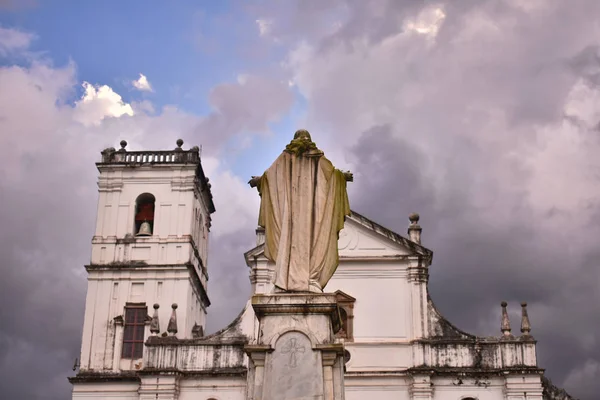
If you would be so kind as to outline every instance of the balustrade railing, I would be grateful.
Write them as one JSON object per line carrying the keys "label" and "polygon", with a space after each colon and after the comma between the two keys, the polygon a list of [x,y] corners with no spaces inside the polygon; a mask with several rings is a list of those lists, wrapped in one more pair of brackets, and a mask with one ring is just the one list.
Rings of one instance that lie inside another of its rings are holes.
{"label": "balustrade railing", "polygon": [[127,151],[123,148],[117,151],[113,148],[108,148],[101,152],[102,156],[102,163],[138,164],[144,164],[148,163],[153,164],[178,163],[200,163],[200,149],[196,146],[186,152],[180,148],[168,151]]}

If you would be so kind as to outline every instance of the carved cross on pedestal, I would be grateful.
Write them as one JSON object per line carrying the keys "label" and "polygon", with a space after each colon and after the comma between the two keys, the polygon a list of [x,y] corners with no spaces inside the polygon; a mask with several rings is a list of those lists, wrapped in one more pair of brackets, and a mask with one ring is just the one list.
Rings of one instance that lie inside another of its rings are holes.
{"label": "carved cross on pedestal", "polygon": [[297,365],[297,358],[296,353],[305,353],[305,347],[296,343],[296,338],[290,338],[288,342],[284,346],[281,351],[284,354],[290,353],[290,357],[289,366],[294,369]]}

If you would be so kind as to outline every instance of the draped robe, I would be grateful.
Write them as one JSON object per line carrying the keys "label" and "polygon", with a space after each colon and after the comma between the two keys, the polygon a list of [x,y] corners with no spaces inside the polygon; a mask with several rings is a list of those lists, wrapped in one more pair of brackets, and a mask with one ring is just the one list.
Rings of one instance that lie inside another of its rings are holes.
{"label": "draped robe", "polygon": [[339,264],[338,248],[338,232],[343,229],[345,216],[350,214],[345,177],[342,171],[336,169],[320,150],[310,150],[300,155],[284,151],[261,177],[258,186],[261,199],[259,218],[259,225],[265,228],[265,256],[275,264],[275,286],[285,291],[307,291],[320,292],[330,279]]}

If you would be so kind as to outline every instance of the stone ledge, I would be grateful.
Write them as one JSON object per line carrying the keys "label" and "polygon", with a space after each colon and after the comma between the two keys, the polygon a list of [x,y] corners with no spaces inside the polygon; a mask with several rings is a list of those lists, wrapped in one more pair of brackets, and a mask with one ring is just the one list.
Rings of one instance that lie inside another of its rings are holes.
{"label": "stone ledge", "polygon": [[247,354],[256,353],[269,352],[273,352],[274,350],[272,346],[268,345],[246,345],[245,347],[244,345],[244,350]]}
{"label": "stone ledge", "polygon": [[521,366],[505,367],[501,369],[464,367],[441,367],[419,366],[406,369],[406,373],[410,375],[419,374],[428,374],[441,376],[448,375],[454,376],[459,375],[481,375],[504,376],[512,374],[534,374],[541,375],[544,373],[544,369],[536,367]]}
{"label": "stone ledge", "polygon": [[330,317],[334,333],[336,333],[341,327],[341,319],[335,293],[314,293],[306,292],[304,293],[291,293],[259,294],[252,296],[251,303],[257,317],[260,319],[268,315],[301,315],[305,316],[312,315],[325,315]]}
{"label": "stone ledge", "polygon": [[248,338],[244,337],[220,338],[211,338],[205,339],[204,337],[188,339],[182,339],[172,336],[161,337],[159,336],[149,336],[145,343],[147,347],[168,346],[189,346],[191,347],[196,346],[200,347],[207,346],[243,346],[248,342]]}
{"label": "stone ledge", "polygon": [[266,295],[260,294],[252,296],[251,303],[258,317],[268,314],[332,314],[337,312],[337,303],[335,294],[317,294],[316,293],[281,293]]}
{"label": "stone ledge", "polygon": [[324,352],[334,352],[338,355],[344,356],[344,351],[345,349],[343,344],[341,343],[332,343],[330,344],[319,344],[315,346],[315,349]]}
{"label": "stone ledge", "polygon": [[185,371],[186,370],[172,369],[146,368],[138,372],[139,375],[179,375],[186,378],[193,377],[205,377],[209,376],[228,377],[245,377],[247,373],[247,368],[243,367],[232,367],[230,368],[212,368],[207,370]]}
{"label": "stone ledge", "polygon": [[473,345],[477,344],[486,346],[502,344],[535,344],[538,342],[531,336],[522,336],[500,337],[484,337],[462,338],[439,336],[431,336],[431,337],[412,340],[406,343],[414,344],[437,345],[441,344],[464,345]]}
{"label": "stone ledge", "polygon": [[283,293],[263,294],[257,294],[252,297],[252,304],[254,308],[263,308],[266,310],[273,307],[300,307],[309,308],[330,307],[337,305],[336,297],[336,293],[319,293],[303,292],[293,293],[281,292]]}
{"label": "stone ledge", "polygon": [[137,371],[124,371],[119,373],[87,372],[79,373],[73,377],[68,377],[68,379],[71,384],[82,383],[115,382],[140,382],[140,378],[137,374]]}

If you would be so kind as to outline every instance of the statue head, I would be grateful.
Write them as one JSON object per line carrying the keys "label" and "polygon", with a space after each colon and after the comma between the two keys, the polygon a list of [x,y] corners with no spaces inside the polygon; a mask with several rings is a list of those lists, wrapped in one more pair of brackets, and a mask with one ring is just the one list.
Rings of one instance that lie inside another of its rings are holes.
{"label": "statue head", "polygon": [[307,152],[319,151],[314,142],[312,142],[310,134],[307,130],[302,129],[295,132],[293,140],[286,147],[286,152],[294,154],[300,156]]}
{"label": "statue head", "polygon": [[297,130],[294,135],[294,140],[297,139],[301,139],[305,140],[312,141],[310,134],[307,130],[303,129],[299,129],[301,130]]}

